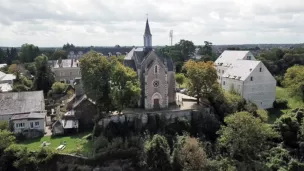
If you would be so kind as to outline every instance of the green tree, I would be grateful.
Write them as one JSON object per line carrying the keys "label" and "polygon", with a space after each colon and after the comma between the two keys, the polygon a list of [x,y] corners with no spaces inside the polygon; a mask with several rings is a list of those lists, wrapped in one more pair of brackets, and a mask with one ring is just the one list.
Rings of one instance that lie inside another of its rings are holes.
{"label": "green tree", "polygon": [[7,63],[7,55],[3,49],[1,47],[0,49],[0,64]]}
{"label": "green tree", "polygon": [[283,84],[288,90],[291,96],[297,96],[301,97],[304,102],[304,66],[296,65],[287,70],[284,77]]}
{"label": "green tree", "polygon": [[33,62],[36,57],[41,54],[39,48],[36,46],[32,44],[24,44],[21,46],[20,55],[20,61],[23,62]]}
{"label": "green tree", "polygon": [[203,55],[213,56],[212,55],[212,43],[208,41],[204,41],[205,46],[204,44],[204,46],[199,48],[198,54]]}
{"label": "green tree", "polygon": [[165,137],[157,134],[153,136],[152,140],[146,142],[145,145],[146,162],[148,167],[148,170],[152,170],[152,171],[156,170],[161,171],[166,171],[171,170],[170,157],[170,149],[167,141]]}
{"label": "green tree", "polygon": [[111,91],[113,104],[117,107],[119,112],[123,110],[125,106],[130,106],[135,105],[138,101],[140,97],[140,92],[141,92],[139,80],[138,80],[136,72],[131,69],[131,68],[123,66],[118,60],[114,60],[113,63],[114,66],[111,75]]}
{"label": "green tree", "polygon": [[184,66],[186,70],[186,75],[188,79],[188,87],[190,92],[197,97],[197,101],[198,105],[199,103],[200,98],[204,96],[205,97],[211,96],[214,92],[218,90],[217,74],[213,62],[207,61],[209,62],[197,62],[190,60],[186,62]]}
{"label": "green tree", "polygon": [[64,44],[62,49],[66,51],[76,48],[75,47],[73,44],[66,43],[68,44]]}
{"label": "green tree", "polygon": [[179,40],[181,41],[175,45],[176,49],[178,49],[180,51],[184,61],[189,60],[194,54],[195,50],[195,46],[193,42],[191,41],[185,40],[181,39],[183,40]]}
{"label": "green tree", "polygon": [[52,92],[55,93],[59,94],[62,93],[63,93],[67,86],[65,83],[58,82],[54,82],[56,83],[53,83],[52,87],[50,88],[52,88]]}
{"label": "green tree", "polygon": [[270,125],[265,123],[259,118],[254,117],[253,115],[247,112],[239,112],[226,117],[225,122],[226,126],[222,126],[218,133],[220,136],[218,140],[220,147],[225,148],[230,156],[231,157],[240,161],[243,161],[248,164],[253,161],[257,160],[260,154],[268,149],[269,142],[268,140],[272,138],[278,137],[278,133],[273,130]]}
{"label": "green tree", "polygon": [[25,69],[28,70],[29,73],[34,76],[35,74],[36,76],[36,69],[35,62],[31,62],[33,63],[26,63],[25,65]]}
{"label": "green tree", "polygon": [[49,59],[45,56],[44,55],[40,56],[39,55],[36,59],[35,57],[35,64],[37,71],[35,77],[34,83],[36,91],[37,90],[43,90],[44,94],[45,94],[50,90],[52,85],[54,81],[54,75],[49,66],[47,62],[48,60]]}
{"label": "green tree", "polygon": [[58,60],[59,58],[64,59],[68,58],[67,57],[67,52],[64,50],[57,50],[50,56],[50,60]]}
{"label": "green tree", "polygon": [[14,82],[13,86],[13,90],[14,92],[27,91],[31,90],[33,86],[33,84],[32,80],[31,80],[26,77],[22,75],[21,76],[19,70],[16,74],[16,80]]}
{"label": "green tree", "polygon": [[102,111],[108,113],[110,110],[111,106],[111,100],[110,96],[111,90],[110,82],[111,78],[111,73],[112,67],[110,62],[106,57],[102,56],[96,52],[92,51],[88,53],[84,56],[84,57],[80,59],[80,67],[82,78],[83,86],[87,96],[95,101],[97,106],[98,112],[97,114],[100,115]]}
{"label": "green tree", "polygon": [[185,78],[184,74],[180,73],[177,73],[175,76],[176,81],[179,85],[179,87],[184,84],[186,78]]}

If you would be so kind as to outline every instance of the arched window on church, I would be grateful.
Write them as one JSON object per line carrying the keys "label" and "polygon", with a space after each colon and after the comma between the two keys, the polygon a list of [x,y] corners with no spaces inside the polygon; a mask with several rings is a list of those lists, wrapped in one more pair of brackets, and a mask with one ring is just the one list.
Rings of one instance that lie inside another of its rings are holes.
{"label": "arched window on church", "polygon": [[157,74],[158,72],[158,68],[156,64],[155,67],[154,73]]}

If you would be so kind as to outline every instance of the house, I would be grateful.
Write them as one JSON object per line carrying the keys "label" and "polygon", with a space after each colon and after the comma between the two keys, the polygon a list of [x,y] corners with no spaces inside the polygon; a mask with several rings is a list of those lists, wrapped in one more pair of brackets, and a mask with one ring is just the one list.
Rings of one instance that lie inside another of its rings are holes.
{"label": "house", "polygon": [[140,107],[147,109],[157,109],[168,108],[169,104],[175,104],[175,70],[173,62],[171,58],[165,57],[159,54],[153,50],[152,45],[152,35],[150,29],[149,23],[147,18],[146,25],[144,35],[144,48],[134,48],[125,56],[123,64],[133,69],[137,74],[140,81],[141,87],[141,98],[138,103]]}
{"label": "house", "polygon": [[48,61],[53,73],[55,74],[55,80],[69,84],[73,84],[76,77],[80,77],[81,74],[80,71],[79,61],[76,59],[60,59],[58,60]]}
{"label": "house", "polygon": [[222,88],[227,91],[231,91],[232,90],[240,94],[246,100],[256,104],[260,108],[267,109],[273,107],[273,102],[275,101],[276,91],[276,81],[269,71],[261,61],[257,61],[250,51],[224,51],[220,56],[215,62],[216,69],[218,74],[218,81]]}
{"label": "house", "polygon": [[71,113],[72,111],[76,119],[77,119],[79,124],[79,128],[84,129],[88,129],[93,128],[94,124],[94,120],[95,116],[97,113],[97,109],[95,103],[95,102],[88,98],[87,97],[86,95],[82,95],[82,96],[79,97],[79,96],[75,98],[75,100],[70,109]]}
{"label": "house", "polygon": [[16,76],[12,74],[6,74],[0,71],[0,92],[7,92],[12,91],[13,83],[16,78]]}
{"label": "house", "polygon": [[63,115],[62,119],[57,120],[52,126],[52,135],[63,135],[64,133],[73,132],[78,132],[79,125],[78,118],[77,120],[75,116],[75,112],[76,111],[72,110],[67,112]]}
{"label": "house", "polygon": [[0,93],[0,120],[4,120],[13,124],[14,132],[17,133],[24,131],[35,130],[45,133],[44,132],[46,114],[44,98],[43,91],[30,91],[26,92],[14,92]]}
{"label": "house", "polygon": [[[15,133],[21,133],[26,130],[36,130],[35,134],[37,134],[37,132],[40,132],[40,135],[36,135],[39,136],[43,135],[45,131],[46,121],[46,112],[44,111],[41,112],[33,112],[25,114],[23,114],[13,115],[10,120],[13,126],[13,129]],[[33,135],[30,136],[33,137]]]}

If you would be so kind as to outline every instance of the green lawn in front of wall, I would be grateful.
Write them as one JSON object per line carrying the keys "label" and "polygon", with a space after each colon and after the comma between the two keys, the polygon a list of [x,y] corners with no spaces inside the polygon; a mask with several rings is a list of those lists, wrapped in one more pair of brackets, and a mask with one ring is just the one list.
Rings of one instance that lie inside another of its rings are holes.
{"label": "green lawn in front of wall", "polygon": [[286,89],[281,87],[277,87],[276,90],[276,98],[282,99],[286,99],[288,102],[289,109],[270,109],[268,110],[269,118],[269,123],[274,123],[276,119],[280,117],[282,115],[295,108],[304,107],[304,103],[300,98],[296,97],[290,97]]}
{"label": "green lawn in front of wall", "polygon": [[23,145],[24,145],[31,151],[38,151],[41,147],[42,149],[42,144],[44,141],[48,143],[50,143],[51,144],[46,147],[43,148],[49,148],[53,150],[55,150],[58,146],[64,144],[62,143],[66,142],[66,148],[63,150],[58,152],[66,153],[85,152],[89,152],[90,145],[90,141],[85,138],[91,133],[86,132],[84,133],[79,133],[74,135],[66,136],[57,136],[59,137],[46,136],[39,138],[33,139],[29,139],[18,142],[18,144]]}

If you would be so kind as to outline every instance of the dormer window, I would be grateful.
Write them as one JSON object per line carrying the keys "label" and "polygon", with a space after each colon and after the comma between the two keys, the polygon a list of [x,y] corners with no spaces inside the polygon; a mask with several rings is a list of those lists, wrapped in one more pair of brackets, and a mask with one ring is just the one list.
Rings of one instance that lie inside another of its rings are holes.
{"label": "dormer window", "polygon": [[251,60],[251,56],[247,56],[247,60]]}
{"label": "dormer window", "polygon": [[154,73],[157,74],[158,72],[158,66],[156,64],[154,68]]}

